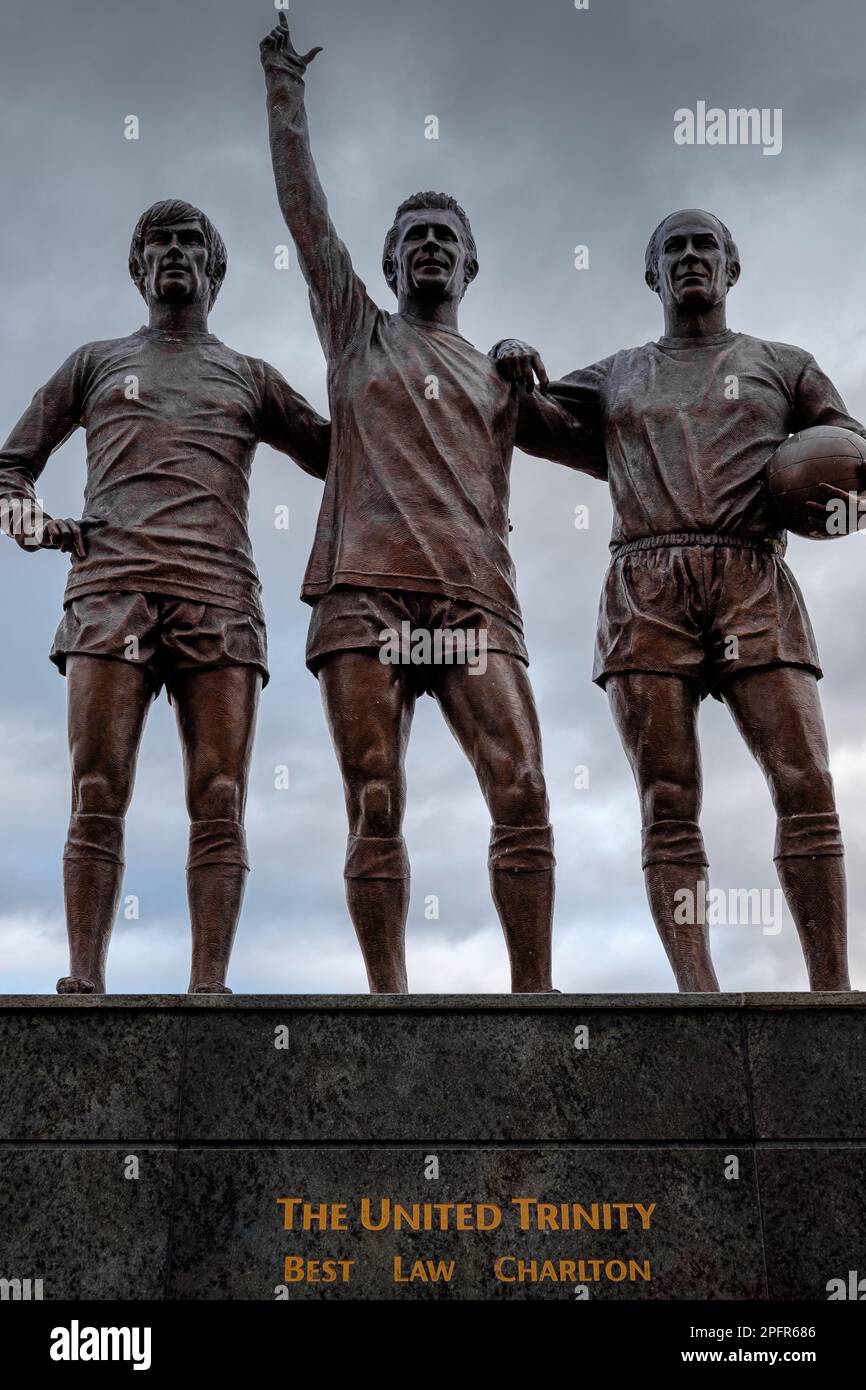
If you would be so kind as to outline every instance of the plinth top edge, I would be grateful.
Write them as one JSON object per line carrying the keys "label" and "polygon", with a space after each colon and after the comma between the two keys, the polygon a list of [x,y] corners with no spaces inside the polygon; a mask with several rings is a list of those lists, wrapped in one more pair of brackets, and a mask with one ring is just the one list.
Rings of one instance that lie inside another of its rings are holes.
{"label": "plinth top edge", "polygon": [[36,1011],[66,1009],[181,1011],[187,1010],[358,1012],[462,1012],[625,1011],[764,1010],[845,1009],[866,1010],[866,991],[811,993],[806,991],[702,994],[522,994],[418,994],[396,995],[303,994],[299,995],[267,994],[200,995],[110,994],[95,996],[42,994],[20,995],[0,995],[0,1011]]}

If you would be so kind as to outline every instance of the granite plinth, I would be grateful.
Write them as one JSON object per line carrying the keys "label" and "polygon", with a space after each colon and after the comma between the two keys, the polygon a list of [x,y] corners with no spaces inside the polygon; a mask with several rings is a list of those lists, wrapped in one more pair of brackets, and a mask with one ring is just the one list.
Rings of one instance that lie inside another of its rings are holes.
{"label": "granite plinth", "polygon": [[430,1298],[827,1299],[827,1285],[863,1265],[866,1243],[866,995],[723,995],[710,996],[203,996],[0,997],[0,1279],[41,1279],[45,1299],[363,1299]]}

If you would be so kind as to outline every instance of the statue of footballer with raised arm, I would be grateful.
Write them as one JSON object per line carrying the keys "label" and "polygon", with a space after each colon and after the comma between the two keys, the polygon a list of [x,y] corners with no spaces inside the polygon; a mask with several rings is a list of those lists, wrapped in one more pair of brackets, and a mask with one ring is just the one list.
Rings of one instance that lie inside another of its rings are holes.
{"label": "statue of footballer with raised arm", "polygon": [[[427,191],[402,203],[384,242],[383,271],[399,305],[393,314],[373,302],[334,228],[311,153],[305,104],[305,74],[318,49],[298,55],[281,12],[278,25],[262,42],[271,150],[280,207],[296,246],[328,368],[332,442],[327,481],[302,597],[313,606],[306,661],[317,676],[344,784],[349,826],[345,879],[348,904],[373,993],[407,990],[404,937],[409,898],[409,865],[402,830],[405,796],[404,757],[417,696],[430,692],[475,770],[492,819],[489,864],[492,893],[506,939],[514,992],[550,992],[554,859],[538,722],[508,540],[509,469],[514,446],[553,459],[564,449],[573,457],[584,428],[539,391],[514,390],[494,363],[459,334],[458,313],[463,295],[478,273],[477,251],[468,218],[452,196]],[[394,633],[459,638],[450,654],[483,650],[484,662],[394,660]]]}

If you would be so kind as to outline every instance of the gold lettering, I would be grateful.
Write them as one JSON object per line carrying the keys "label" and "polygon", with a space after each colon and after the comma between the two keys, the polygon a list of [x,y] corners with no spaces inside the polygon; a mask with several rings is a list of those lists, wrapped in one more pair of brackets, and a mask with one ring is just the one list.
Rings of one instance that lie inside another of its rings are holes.
{"label": "gold lettering", "polygon": [[361,1213],[361,1223],[364,1228],[373,1231],[382,1231],[389,1225],[391,1204],[387,1197],[380,1200],[379,1220],[375,1223],[372,1218],[372,1198],[365,1197],[361,1199],[360,1209]]}

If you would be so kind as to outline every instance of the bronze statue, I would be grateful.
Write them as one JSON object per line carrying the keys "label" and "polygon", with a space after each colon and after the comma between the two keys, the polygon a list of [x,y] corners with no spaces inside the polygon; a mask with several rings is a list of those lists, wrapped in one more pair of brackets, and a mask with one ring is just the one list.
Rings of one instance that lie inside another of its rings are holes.
{"label": "bronze statue", "polygon": [[[416,699],[430,692],[475,770],[493,822],[489,858],[492,894],[505,934],[515,992],[550,992],[554,857],[540,737],[508,541],[509,468],[514,445],[550,457],[574,453],[584,428],[537,392],[513,391],[491,361],[458,333],[458,305],[479,269],[475,244],[466,212],[448,195],[425,192],[402,203],[384,244],[383,271],[399,305],[396,314],[383,311],[370,297],[332,223],[310,149],[304,98],[306,69],[319,50],[296,54],[283,13],[260,47],[266,78],[271,151],[280,207],[295,242],[327,364],[332,421],[331,461],[302,596],[313,607],[306,664],[317,676],[344,784],[349,826],[345,873],[347,899],[373,993],[407,990],[404,939],[409,897],[409,864],[402,832],[405,796],[404,761]],[[465,662],[391,660],[386,649],[394,633],[435,637],[448,632],[485,649],[485,672]]]}
{"label": "bronze statue", "polygon": [[[550,385],[552,394],[580,421],[603,432],[614,516],[610,563],[601,598],[593,679],[605,690],[639,790],[643,832],[643,866],[652,914],[681,990],[717,991],[706,925],[683,909],[706,889],[707,857],[700,829],[701,773],[696,719],[701,699],[709,693],[725,703],[767,779],[777,817],[775,856],[780,881],[804,951],[811,990],[847,990],[846,893],[842,845],[818,686],[822,670],[800,587],[784,560],[785,542],[765,489],[765,464],[789,432],[830,424],[866,435],[809,353],[789,345],[761,340],[727,328],[725,299],[741,273],[737,247],[723,222],[692,208],[670,214],[655,230],[646,249],[646,283],[661,299],[666,330],[660,340],[618,353]],[[531,372],[533,349],[510,339],[493,349],[502,366],[521,381]]]}
{"label": "bronze statue", "polygon": [[0,453],[0,492],[10,516],[15,503],[35,504],[35,485],[51,453],[81,424],[87,436],[87,480],[82,521],[43,518],[41,527],[9,526],[22,549],[54,548],[72,555],[63,615],[50,658],[67,677],[72,781],[72,812],[63,863],[71,974],[56,985],[59,993],[104,993],[107,950],[120,896],[124,861],[124,818],[131,798],[137,755],[149,705],[164,684],[175,708],[183,753],[190,825],[188,891],[192,933],[191,993],[231,993],[224,984],[249,868],[244,829],[247,782],[260,692],[268,677],[264,618],[248,530],[249,479],[256,444],[263,440],[321,479],[326,472],[330,428],[269,364],[230,350],[208,331],[208,316],[226,271],[226,248],[209,218],[186,202],[158,202],[141,215],[132,238],[128,270],[148,305],[149,323],[126,338],[90,343],[75,351],[34,398]]}

